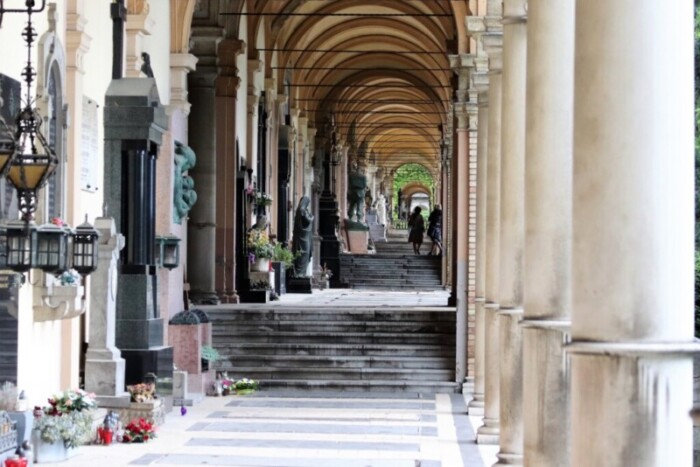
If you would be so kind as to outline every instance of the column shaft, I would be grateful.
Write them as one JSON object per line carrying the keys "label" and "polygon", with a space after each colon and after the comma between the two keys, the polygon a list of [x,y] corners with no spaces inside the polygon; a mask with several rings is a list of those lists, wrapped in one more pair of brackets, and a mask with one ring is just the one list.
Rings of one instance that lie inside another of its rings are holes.
{"label": "column shaft", "polygon": [[497,318],[498,305],[500,228],[500,198],[501,108],[502,77],[499,70],[490,74],[489,91],[489,129],[488,134],[487,191],[486,230],[487,236],[485,270],[486,279],[485,290],[486,295],[485,314],[485,373],[484,412],[483,425],[478,429],[477,442],[484,444],[498,444],[500,395],[499,390],[499,338]]}
{"label": "column shaft", "polygon": [[474,389],[473,398],[468,407],[470,415],[482,415],[484,410],[485,362],[486,339],[485,332],[485,295],[486,273],[485,265],[487,236],[486,231],[486,194],[487,174],[488,126],[489,110],[487,93],[479,93],[477,166],[476,245],[476,309],[475,324],[476,328],[475,343],[475,356]]}
{"label": "column shaft", "polygon": [[653,0],[589,0],[576,2],[573,222],[572,369],[572,465],[639,466],[690,466],[692,462],[692,426],[688,414],[692,404],[692,361],[687,352],[693,348],[693,244],[694,164],[693,1],[676,0],[672,6]]}
{"label": "column shaft", "polygon": [[524,193],[526,73],[527,32],[525,0],[504,0],[503,53],[502,142],[501,183],[499,294],[500,360],[500,447],[497,465],[518,465],[522,463],[523,441],[522,397],[522,331],[519,323],[522,317],[523,296],[524,218]]}
{"label": "column shaft", "polygon": [[571,225],[573,110],[574,0],[528,0],[527,75],[526,192],[526,228],[524,274],[523,373],[524,465],[535,467],[556,467],[569,465],[570,450],[569,362],[562,346],[569,340],[571,273]]}

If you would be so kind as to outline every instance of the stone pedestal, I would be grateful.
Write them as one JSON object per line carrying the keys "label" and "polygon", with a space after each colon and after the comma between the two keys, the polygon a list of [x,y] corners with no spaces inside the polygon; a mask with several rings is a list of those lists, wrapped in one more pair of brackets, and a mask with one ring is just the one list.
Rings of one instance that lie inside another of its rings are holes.
{"label": "stone pedestal", "polygon": [[117,233],[113,218],[97,218],[94,225],[100,234],[98,246],[98,268],[91,276],[91,308],[89,324],[89,346],[86,354],[85,369],[85,389],[95,394],[98,402],[101,406],[108,407],[128,402],[130,396],[125,390],[125,362],[115,344],[116,322],[116,296],[118,280],[117,263],[120,251],[124,245],[124,237]]}
{"label": "stone pedestal", "polygon": [[368,246],[369,234],[368,227],[363,224],[346,220],[345,225],[348,241],[348,248],[351,254],[368,254],[367,244]]}

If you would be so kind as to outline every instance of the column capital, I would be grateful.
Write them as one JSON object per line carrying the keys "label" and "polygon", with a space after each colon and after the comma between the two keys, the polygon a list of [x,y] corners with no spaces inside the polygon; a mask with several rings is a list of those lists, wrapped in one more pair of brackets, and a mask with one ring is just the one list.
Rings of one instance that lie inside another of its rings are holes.
{"label": "column capital", "polygon": [[467,92],[470,86],[471,73],[476,68],[475,59],[475,55],[471,54],[462,54],[458,55],[449,55],[450,66],[455,74],[458,76],[458,89],[456,90],[457,100],[462,102],[467,100]]}
{"label": "column capital", "polygon": [[189,73],[195,70],[198,59],[194,55],[187,53],[170,53],[170,103],[167,108],[170,110],[178,109],[182,111],[185,116],[189,114],[191,105],[188,101],[188,93],[187,78]]}
{"label": "column capital", "polygon": [[481,49],[488,56],[490,72],[500,72],[502,68],[502,49],[503,19],[499,16],[467,16],[465,21],[468,34],[476,40]]}
{"label": "column capital", "polygon": [[218,72],[217,65],[217,50],[219,42],[223,39],[224,31],[220,28],[207,27],[207,28],[198,27],[193,29],[191,40],[191,53],[198,59],[196,71],[190,75],[190,85],[202,87],[213,87]]}

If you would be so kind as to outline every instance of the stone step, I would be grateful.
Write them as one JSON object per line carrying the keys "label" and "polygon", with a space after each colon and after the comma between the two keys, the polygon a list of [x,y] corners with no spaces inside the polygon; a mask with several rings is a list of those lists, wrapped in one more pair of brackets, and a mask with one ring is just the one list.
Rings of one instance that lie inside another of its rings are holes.
{"label": "stone step", "polygon": [[218,371],[226,371],[229,376],[240,375],[260,381],[299,379],[314,380],[343,380],[347,381],[366,380],[419,381],[448,381],[454,378],[454,370],[411,369],[371,368],[328,368],[306,367],[290,368],[248,367],[221,365],[214,368]]}
{"label": "stone step", "polygon": [[245,332],[257,331],[262,332],[297,332],[336,333],[340,332],[399,333],[440,333],[449,334],[454,331],[454,322],[438,322],[432,323],[421,321],[408,322],[384,321],[357,321],[353,322],[339,321],[318,321],[298,320],[246,320],[244,321],[219,322],[216,327],[216,332],[222,334],[232,331]]}
{"label": "stone step", "polygon": [[336,356],[349,358],[356,357],[393,357],[406,358],[421,357],[442,358],[453,361],[454,357],[454,349],[447,346],[432,344],[412,344],[408,345],[398,344],[366,344],[358,345],[354,344],[322,343],[313,344],[301,343],[245,343],[226,340],[220,336],[213,339],[213,345],[225,359],[234,356],[256,355],[283,356],[299,355],[312,356]]}
{"label": "stone step", "polygon": [[383,393],[394,393],[398,392],[405,393],[430,394],[441,393],[459,393],[461,389],[461,384],[449,381],[405,381],[383,380],[264,380],[259,383],[267,396],[273,395],[275,390],[284,390],[285,395],[292,391],[299,391],[307,394],[314,391],[325,392],[344,392],[353,393],[360,392]]}
{"label": "stone step", "polygon": [[251,343],[255,342],[262,343],[302,343],[306,344],[329,343],[366,344],[425,344],[454,343],[454,334],[413,333],[409,334],[401,333],[375,333],[353,332],[326,333],[322,334],[311,332],[255,332],[223,330],[219,331],[218,326],[213,329],[213,340],[220,336],[225,336],[231,339]]}
{"label": "stone step", "polygon": [[211,321],[215,323],[223,323],[235,321],[247,321],[252,319],[278,321],[286,320],[299,321],[344,321],[348,322],[367,321],[380,321],[395,322],[418,321],[432,323],[436,321],[454,323],[456,319],[454,308],[442,307],[425,307],[403,308],[382,307],[376,308],[369,307],[355,308],[316,306],[294,307],[289,306],[274,308],[267,305],[249,305],[249,308],[243,310],[239,309],[229,310],[222,308],[207,311]]}
{"label": "stone step", "polygon": [[364,355],[354,356],[344,355],[340,356],[312,355],[280,355],[273,358],[264,354],[244,354],[242,355],[232,355],[225,360],[218,361],[216,365],[219,369],[250,367],[295,368],[313,367],[318,368],[371,368],[394,369],[414,369],[418,370],[427,369],[454,370],[454,363],[442,357],[423,357],[383,356],[368,356]]}

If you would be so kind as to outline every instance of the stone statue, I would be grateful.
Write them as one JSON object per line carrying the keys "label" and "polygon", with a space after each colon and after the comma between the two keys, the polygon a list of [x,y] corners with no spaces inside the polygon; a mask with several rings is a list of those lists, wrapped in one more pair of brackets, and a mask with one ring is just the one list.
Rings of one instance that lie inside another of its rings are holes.
{"label": "stone statue", "polygon": [[386,201],[384,196],[381,192],[377,198],[376,205],[377,219],[377,223],[381,225],[386,225],[386,213],[387,215],[386,206]]}
{"label": "stone statue", "polygon": [[351,171],[348,176],[348,189],[347,193],[348,209],[348,219],[352,221],[355,216],[357,221],[358,222],[363,222],[364,217],[365,195],[367,184],[367,178],[359,168],[358,164],[354,163]]}
{"label": "stone statue", "polygon": [[194,180],[186,173],[196,164],[196,156],[193,150],[179,142],[175,142],[174,171],[174,202],[174,222],[181,223],[182,219],[186,217],[188,213],[197,200],[197,195],[194,189]]}
{"label": "stone statue", "polygon": [[295,214],[293,236],[292,247],[292,251],[296,256],[293,265],[294,277],[308,277],[307,269],[312,255],[312,230],[314,217],[311,213],[310,208],[310,200],[307,196],[303,196],[300,200]]}

